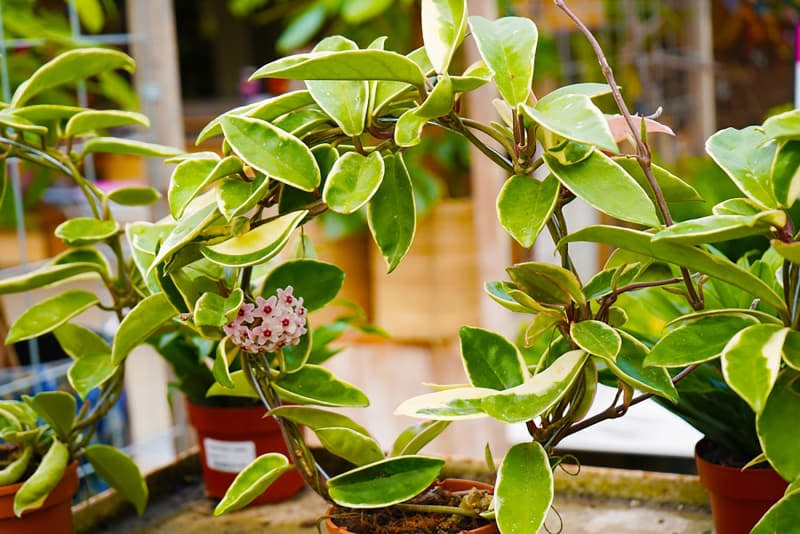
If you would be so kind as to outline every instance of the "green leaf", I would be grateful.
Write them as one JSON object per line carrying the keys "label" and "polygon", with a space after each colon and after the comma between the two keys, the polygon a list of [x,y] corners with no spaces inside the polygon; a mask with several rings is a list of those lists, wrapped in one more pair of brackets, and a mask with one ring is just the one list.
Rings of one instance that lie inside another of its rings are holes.
{"label": "green leaf", "polygon": [[48,132],[48,128],[44,126],[33,124],[25,118],[18,116],[11,110],[0,111],[0,124],[4,127],[9,128],[23,132],[29,132],[41,136],[45,136]]}
{"label": "green leaf", "polygon": [[283,30],[275,45],[277,51],[283,54],[299,48],[311,40],[319,31],[326,21],[327,13],[325,2],[321,1],[313,2],[291,19]]}
{"label": "green leaf", "polygon": [[527,175],[515,175],[506,181],[497,199],[497,210],[499,221],[505,229],[522,247],[529,248],[533,245],[550,217],[558,200],[559,188],[559,183],[551,174],[541,181]]}
{"label": "green leaf", "polygon": [[539,99],[539,103],[544,106],[548,106],[555,100],[565,95],[582,95],[593,98],[609,94],[611,93],[611,88],[608,84],[602,83],[578,83],[560,87],[552,91],[543,97]]}
{"label": "green leaf", "polygon": [[261,292],[262,296],[266,298],[277,293],[277,290],[292,286],[295,297],[302,297],[304,306],[311,312],[322,308],[335,298],[342,286],[346,274],[338,267],[332,264],[315,260],[301,259],[282,263],[267,275]]}
{"label": "green leaf", "polygon": [[591,156],[581,162],[566,166],[558,162],[556,158],[546,153],[544,155],[545,162],[556,178],[576,195],[592,206],[610,216],[624,221],[656,227],[660,224],[654,205],[640,185],[616,162],[598,151],[594,151]]}
{"label": "green leaf", "polygon": [[64,132],[64,137],[72,137],[96,131],[105,129],[131,125],[140,125],[146,127],[150,127],[150,120],[143,114],[134,112],[117,110],[86,110],[72,116],[67,123]]}
{"label": "green leaf", "polygon": [[388,266],[388,272],[393,271],[410,248],[416,229],[415,202],[410,178],[401,154],[384,156],[385,171],[382,183],[368,204],[367,216],[370,230]]}
{"label": "green leaf", "polygon": [[33,456],[34,448],[32,444],[26,444],[23,449],[22,454],[0,470],[0,486],[4,486],[16,483],[24,476],[27,471]]}
{"label": "green leaf", "polygon": [[171,319],[176,316],[177,312],[163,292],[146,297],[133,307],[121,322],[115,334],[112,346],[112,365],[120,365],[132,350],[137,346],[143,343]]}
{"label": "green leaf", "polygon": [[242,304],[243,298],[243,292],[240,288],[236,288],[227,298],[213,292],[204,292],[200,298],[195,302],[193,317],[194,322],[198,326],[204,326],[221,327],[231,321]]}
{"label": "green leaf", "polygon": [[554,497],[554,479],[548,456],[542,445],[537,442],[515,444],[508,452],[499,469],[495,491],[495,508],[497,524],[504,534],[526,534],[538,532],[543,524]]}
{"label": "green leaf", "polygon": [[93,331],[89,329],[79,325],[71,323],[66,323],[52,331],[62,348],[70,357],[77,360],[86,355],[101,353],[110,353],[110,348],[106,341]]}
{"label": "green leaf", "polygon": [[437,73],[446,73],[455,51],[461,43],[465,35],[467,26],[467,0],[423,0],[421,7],[422,34],[426,52]]}
{"label": "green leaf", "polygon": [[269,177],[305,191],[312,191],[319,186],[321,179],[319,167],[307,146],[290,134],[265,121],[247,117],[225,116],[220,120],[227,141],[239,157],[251,166]]}
{"label": "green leaf", "polygon": [[500,335],[483,329],[464,326],[459,331],[462,362],[471,385],[475,387],[503,390],[517,386],[525,382],[529,375],[524,359],[516,346]]}
{"label": "green leaf", "polygon": [[542,262],[528,262],[515,265],[506,269],[515,284],[525,293],[538,302],[548,304],[568,304],[571,300],[583,305],[586,301],[581,286],[574,274],[559,266]]}
{"label": "green leaf", "polygon": [[509,291],[513,291],[514,287],[507,282],[500,281],[485,282],[484,289],[488,296],[493,300],[504,307],[512,311],[522,313],[529,313],[532,311],[519,303],[510,296]]}
{"label": "green leaf", "polygon": [[533,76],[535,55],[538,39],[538,30],[531,19],[520,17],[506,17],[491,21],[479,16],[471,16],[468,21],[482,58],[492,72],[493,79],[501,96],[510,106],[515,107],[526,102],[529,98]]}
{"label": "green leaf", "polygon": [[665,242],[651,242],[650,234],[630,229],[606,226],[591,226],[573,233],[561,241],[561,243],[584,241],[602,243],[647,256],[666,263],[676,263],[733,285],[761,299],[765,303],[776,308],[781,315],[786,316],[786,306],[782,298],[761,280],[747,271],[726,259],[712,255],[697,248]]}
{"label": "green leaf", "polygon": [[767,119],[763,124],[763,131],[767,138],[783,140],[783,139],[800,137],[800,112],[797,108],[775,115]]}
{"label": "green leaf", "polygon": [[719,357],[726,345],[736,333],[758,322],[755,318],[747,315],[719,315],[704,317],[673,330],[660,339],[647,356],[644,362],[644,366],[675,367],[682,367],[711,360]]}
{"label": "green leaf", "polygon": [[488,396],[482,399],[481,407],[487,414],[496,419],[508,423],[515,423],[527,421],[545,412],[551,408],[566,395],[574,382],[581,372],[588,355],[583,350],[573,350],[562,355],[549,367],[530,378],[520,386],[506,390],[501,393]]}
{"label": "green leaf", "polygon": [[363,407],[369,405],[369,401],[365,394],[355,386],[337,378],[328,370],[318,366],[309,364],[294,373],[286,375],[275,381],[273,386],[283,401],[301,404],[336,407]]}
{"label": "green leaf", "polygon": [[87,140],[83,146],[82,157],[90,153],[104,153],[123,154],[150,157],[173,157],[183,153],[179,149],[172,147],[139,141],[131,139],[124,139],[109,137],[94,137]]}
{"label": "green leaf", "polygon": [[37,269],[23,273],[17,276],[0,280],[0,294],[17,293],[34,289],[59,285],[75,277],[88,274],[101,272],[101,268],[97,263],[82,262],[55,264],[51,262]]}
{"label": "green leaf", "polygon": [[[211,174],[220,161],[218,157],[199,158],[187,159],[176,166],[170,179],[168,194],[168,200],[172,216],[177,220],[183,216],[184,211],[191,201],[211,184],[205,180]],[[242,165],[239,164],[239,171]]]}
{"label": "green leaf", "polygon": [[231,177],[225,178],[217,184],[216,191],[217,207],[224,217],[230,221],[235,217],[245,215],[259,203],[266,195],[271,184],[269,178],[259,173],[253,181],[244,180],[238,177]]}
{"label": "green leaf", "polygon": [[70,384],[83,400],[86,398],[90,391],[100,386],[114,374],[115,368],[111,360],[110,347],[104,352],[87,353],[74,362],[70,367],[67,374]]}
{"label": "green leaf", "polygon": [[487,417],[480,406],[483,398],[496,394],[497,390],[486,388],[464,387],[457,387],[422,395],[406,400],[397,407],[394,413],[397,415],[441,421],[447,421],[477,419]]}
{"label": "green leaf", "polygon": [[209,387],[206,393],[206,397],[223,396],[254,399],[258,400],[259,396],[250,384],[243,370],[239,370],[229,374],[233,386],[231,389],[228,385],[224,386],[216,382]]}
{"label": "green leaf", "polygon": [[225,388],[234,389],[235,385],[231,377],[229,367],[232,362],[239,353],[239,349],[231,343],[229,337],[224,337],[218,344],[212,369],[212,373],[216,382]]}
{"label": "green leaf", "polygon": [[776,152],[772,167],[771,179],[775,196],[780,204],[788,208],[792,206],[800,195],[800,140],[789,140],[780,144]]}
{"label": "green leaf", "polygon": [[401,147],[408,148],[418,145],[421,141],[422,130],[428,119],[418,114],[419,108],[413,108],[405,111],[399,118],[395,125],[394,140],[397,145]]}
{"label": "green leaf", "polygon": [[323,191],[323,201],[334,211],[345,214],[353,213],[368,202],[379,188],[384,174],[384,163],[383,159],[378,151],[373,151],[368,157],[355,152],[346,153],[337,160],[329,174]]}
{"label": "green leaf", "polygon": [[[327,113],[339,126],[344,134],[348,136],[357,136],[363,133],[366,123],[366,115],[369,102],[369,84],[366,79],[353,81],[347,80],[316,80],[308,79],[306,84],[310,93],[321,109]],[[359,50],[357,45],[352,41],[341,36],[331,36],[324,39],[313,49],[312,53],[338,52]]]}
{"label": "green leaf", "polygon": [[772,248],[781,256],[793,263],[800,264],[800,243],[796,242],[787,243],[777,240],[772,240],[771,243]]}
{"label": "green leaf", "polygon": [[567,139],[580,143],[585,143],[593,145],[610,152],[617,153],[619,150],[604,115],[593,103],[588,96],[576,94],[566,94],[552,100],[540,101],[534,106],[523,106],[523,112],[531,119],[549,131]]}
{"label": "green leaf", "polygon": [[24,511],[40,508],[44,503],[50,493],[60,482],[66,469],[69,458],[68,447],[59,441],[54,439],[39,465],[34,472],[17,491],[14,500],[14,515],[20,517]]}
{"label": "green leaf", "polygon": [[213,262],[225,266],[244,267],[263,263],[277,254],[290,238],[292,232],[306,215],[308,211],[304,210],[283,215],[267,223],[257,227],[247,232],[216,245],[202,247],[201,251],[204,256]]}
{"label": "green leaf", "polygon": [[771,178],[771,168],[776,150],[776,143],[767,143],[768,139],[757,127],[751,126],[740,130],[732,128],[727,128],[716,133],[709,138],[706,143],[706,151],[712,158],[725,172],[739,189],[749,198],[767,208],[777,208],[778,204],[772,189]]}
{"label": "green leaf", "polygon": [[776,534],[792,532],[797,526],[797,518],[800,517],[800,490],[788,493],[780,500],[771,507],[750,532],[750,534]]}
{"label": "green leaf", "polygon": [[271,411],[270,415],[285,418],[299,425],[305,426],[309,428],[313,431],[323,428],[333,427],[342,428],[347,428],[363,435],[370,436],[368,430],[348,417],[337,413],[322,409],[304,406],[281,406]]}
{"label": "green leaf", "polygon": [[277,453],[269,453],[260,456],[238,474],[215,509],[213,514],[216,516],[243,508],[262,493],[283,474],[295,468],[284,455]]}
{"label": "green leaf", "polygon": [[787,335],[783,348],[783,357],[786,364],[790,367],[800,372],[800,332],[790,330]]}
{"label": "green leaf", "polygon": [[492,72],[483,60],[479,60],[468,67],[461,76],[454,76],[450,77],[452,84],[452,91],[455,93],[466,93],[477,89],[489,82],[492,78]]}
{"label": "green leaf", "polygon": [[625,383],[637,389],[660,396],[674,403],[678,402],[678,393],[673,384],[670,375],[665,369],[658,367],[644,367],[644,361],[648,352],[648,348],[629,334],[619,330],[622,340],[622,346],[615,360],[604,358],[603,359],[615,376]]}
{"label": "green leaf", "polygon": [[339,505],[357,509],[385,507],[402,502],[417,495],[430,485],[438,476],[444,464],[444,460],[419,456],[404,456],[384,460],[349,471],[330,479],[329,486],[330,497]]}
{"label": "green leaf", "polygon": [[602,322],[594,320],[587,320],[571,324],[570,335],[577,346],[590,354],[601,357],[614,360],[622,347],[622,340],[618,332],[610,326]]}
{"label": "green leaf", "polygon": [[782,350],[788,329],[769,324],[758,324],[747,327],[735,334],[723,349],[721,356],[723,376],[731,388],[751,406],[757,415],[763,410],[769,394],[777,378],[781,365]]}
{"label": "green leaf", "polygon": [[38,393],[33,397],[23,396],[23,400],[54,430],[59,439],[65,442],[69,442],[70,436],[76,417],[76,402],[74,397],[69,393],[61,391],[48,391]]}
{"label": "green leaf", "polygon": [[45,123],[56,120],[68,119],[78,113],[85,111],[84,107],[50,104],[43,104],[39,105],[32,105],[16,108],[13,112],[14,115],[28,120],[34,123]]}
{"label": "green leaf", "polygon": [[136,463],[126,454],[109,445],[95,444],[86,447],[85,454],[97,474],[101,478],[117,491],[121,496],[133,504],[139,515],[144,513],[148,497],[148,489],[145,481]]}
{"label": "green leaf", "polygon": [[[216,202],[211,202],[197,209],[192,211],[175,225],[163,241],[156,255],[148,269],[148,273],[154,271],[156,267],[164,261],[172,257],[172,255],[198,236],[211,222],[218,218],[220,214],[216,208]],[[157,227],[150,237],[157,237],[162,227]]]}
{"label": "green leaf", "polygon": [[769,210],[753,216],[739,215],[712,215],[677,223],[660,231],[653,236],[653,242],[661,240],[688,245],[712,243],[737,239],[754,235],[765,235],[771,233],[773,227],[783,227],[786,223],[786,213],[781,210]]}
{"label": "green leaf", "polygon": [[363,23],[373,18],[382,13],[392,5],[392,0],[351,0],[342,4],[341,9],[342,18],[349,24],[356,25]]}
{"label": "green leaf", "polygon": [[4,342],[9,345],[16,342],[34,338],[51,331],[100,302],[95,294],[81,290],[70,290],[60,294],[50,297],[35,304],[23,312],[12,325]]}
{"label": "green leaf", "polygon": [[393,445],[391,456],[402,456],[416,454],[426,445],[441,434],[451,423],[447,421],[427,421],[420,424],[409,427],[399,434]]}
{"label": "green leaf", "polygon": [[129,206],[141,206],[150,205],[161,199],[161,193],[157,190],[151,187],[145,186],[131,186],[129,187],[123,187],[116,189],[108,194],[108,199],[120,205]]}
{"label": "green leaf", "polygon": [[[372,115],[374,116],[383,112],[385,107],[406,92],[418,92],[412,86],[407,83],[388,81],[377,81],[372,107]],[[408,54],[407,58],[417,65],[421,72],[428,72],[433,70],[424,48],[425,47],[421,47]]]}
{"label": "green leaf", "polygon": [[301,80],[388,80],[404,82],[417,86],[423,86],[425,78],[419,67],[410,59],[394,52],[379,50],[346,50],[345,51],[306,53],[289,56],[272,62],[260,68],[251,76],[251,80],[261,78],[279,78]]}
{"label": "green leaf", "polygon": [[758,435],[762,448],[768,459],[777,472],[786,480],[796,480],[800,475],[800,457],[797,453],[797,444],[800,440],[800,426],[795,423],[797,416],[800,411],[800,374],[792,370],[785,370],[780,373],[761,413],[757,416],[756,425]]}
{"label": "green leaf", "polygon": [[18,86],[10,102],[11,107],[21,107],[28,101],[40,93],[57,86],[75,83],[101,73],[121,68],[129,72],[133,72],[135,65],[134,60],[124,53],[109,49],[93,48],[80,48],[60,54],[35,71],[27,80]]}
{"label": "green leaf", "polygon": [[[654,176],[663,194],[666,201],[670,203],[683,202],[694,202],[703,200],[697,190],[687,183],[666,169],[655,164],[651,164],[651,168]],[[633,177],[648,194],[654,201],[655,196],[645,175],[639,164],[634,158],[624,157],[616,157],[612,159],[621,166],[629,175]]]}
{"label": "green leaf", "polygon": [[67,245],[74,246],[78,246],[87,245],[103,241],[111,237],[119,231],[118,223],[114,220],[101,220],[93,218],[83,217],[77,217],[68,220],[60,224],[54,231],[55,236],[63,240]]}
{"label": "green leaf", "polygon": [[373,438],[349,428],[331,426],[323,428],[316,429],[315,433],[319,439],[322,446],[331,453],[346,460],[354,465],[361,466],[382,460],[385,456],[379,445]]}

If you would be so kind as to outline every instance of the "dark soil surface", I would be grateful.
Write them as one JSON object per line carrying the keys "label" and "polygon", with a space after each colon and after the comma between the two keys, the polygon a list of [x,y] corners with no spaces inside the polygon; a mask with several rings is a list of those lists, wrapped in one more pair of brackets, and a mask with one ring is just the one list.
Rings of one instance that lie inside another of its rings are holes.
{"label": "dark soil surface", "polygon": [[[470,517],[453,514],[454,515],[409,512],[392,507],[370,510],[355,510],[338,507],[334,507],[330,517],[336,525],[346,528],[354,534],[457,534],[463,531],[477,529],[490,523],[486,520],[478,517]],[[487,507],[492,498],[487,492],[475,490],[468,492],[451,492],[435,486],[409,501],[408,504],[439,505],[459,507],[464,498],[470,502],[483,501]]]}
{"label": "dark soil surface", "polygon": [[[709,462],[726,467],[741,468],[753,459],[752,457],[747,457],[738,452],[732,451],[714,442],[705,437],[699,444],[697,451],[701,458]],[[750,469],[766,469],[771,467],[766,461],[747,468]]]}

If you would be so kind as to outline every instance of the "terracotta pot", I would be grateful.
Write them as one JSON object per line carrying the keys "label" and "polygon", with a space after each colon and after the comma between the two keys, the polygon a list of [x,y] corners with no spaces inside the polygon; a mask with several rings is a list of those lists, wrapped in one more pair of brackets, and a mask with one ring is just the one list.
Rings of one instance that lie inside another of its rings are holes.
{"label": "terracotta pot", "polygon": [[[493,486],[485,483],[470,480],[456,479],[446,479],[436,484],[450,491],[467,491],[473,488],[493,492]],[[496,524],[493,523],[485,526],[467,531],[463,531],[459,534],[499,534]],[[336,526],[330,517],[329,517],[324,521],[329,534],[352,534],[347,528]],[[329,508],[327,514],[331,516],[332,508]]]}
{"label": "terracotta pot", "polygon": [[702,438],[695,447],[695,458],[700,480],[709,492],[712,512],[717,534],[749,534],[752,528],[771,506],[782,497],[788,484],[771,468],[751,468],[744,471],[738,468],[719,465],[708,461],[702,457],[703,452],[713,445],[707,438]]}
{"label": "terracotta pot", "polygon": [[[221,499],[239,472],[258,456],[271,452],[288,453],[278,424],[270,417],[264,418],[265,410],[261,406],[245,407],[212,407],[197,405],[187,401],[187,409],[190,422],[197,432],[203,477],[207,496]],[[304,485],[302,477],[295,469],[284,474],[261,495],[250,504],[260,504],[284,500],[296,494]]]}
{"label": "terracotta pot", "polygon": [[78,463],[74,462],[67,469],[61,481],[51,493],[40,508],[24,512],[20,518],[15,517],[13,510],[13,504],[14,498],[22,483],[0,486],[0,531],[4,534],[72,534],[72,514],[71,510],[72,498],[78,488],[79,482],[77,472]]}

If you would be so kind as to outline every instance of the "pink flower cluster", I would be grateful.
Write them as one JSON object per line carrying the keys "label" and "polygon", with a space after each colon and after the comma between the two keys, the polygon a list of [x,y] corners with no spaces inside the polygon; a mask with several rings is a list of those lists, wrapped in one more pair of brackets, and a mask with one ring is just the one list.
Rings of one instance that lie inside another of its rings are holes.
{"label": "pink flower cluster", "polygon": [[224,331],[231,338],[232,342],[243,350],[252,353],[268,352],[272,353],[286,346],[291,346],[299,344],[300,338],[307,332],[306,325],[307,310],[303,305],[303,299],[293,297],[293,286],[288,286],[284,289],[278,289],[277,294],[265,299],[260,296],[256,298],[256,303],[244,303],[239,310],[236,318],[224,327]]}

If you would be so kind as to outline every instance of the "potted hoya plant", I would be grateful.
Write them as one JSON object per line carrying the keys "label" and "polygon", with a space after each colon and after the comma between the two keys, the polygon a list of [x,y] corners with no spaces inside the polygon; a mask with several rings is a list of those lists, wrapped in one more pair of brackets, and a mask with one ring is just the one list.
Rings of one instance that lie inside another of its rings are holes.
{"label": "potted hoya plant", "polygon": [[[147,488],[137,466],[127,455],[109,446],[90,443],[99,421],[117,401],[123,389],[124,361],[130,350],[149,336],[154,326],[141,315],[128,313],[142,298],[135,288],[138,283],[131,265],[124,259],[120,227],[112,217],[111,204],[136,205],[152,203],[160,197],[152,188],[123,188],[106,195],[85,178],[81,171],[83,160],[89,153],[133,153],[158,156],[173,155],[175,150],[150,144],[93,135],[106,128],[133,124],[146,125],[148,121],[142,114],[114,110],[100,111],[73,106],[49,104],[38,100],[44,92],[119,69],[133,71],[133,59],[119,52],[102,49],[82,49],[65,52],[38,69],[16,89],[9,102],[0,103],[0,145],[4,159],[18,158],[69,177],[83,192],[93,216],[68,220],[54,231],[68,249],[40,267],[0,282],[0,294],[17,293],[43,287],[56,287],[72,279],[92,277],[101,280],[107,291],[101,296],[85,290],[68,289],[34,304],[13,321],[4,342],[9,345],[53,332],[65,352],[75,360],[68,372],[69,382],[83,402],[79,410],[74,395],[66,392],[43,392],[19,401],[3,401],[0,407],[0,474],[2,501],[0,517],[3,532],[71,532],[70,501],[77,487],[77,460],[85,456],[98,474],[142,512],[147,498]],[[114,314],[122,322],[112,345],[72,319],[93,306]],[[8,180],[4,172],[0,178],[0,198],[7,192]],[[86,401],[88,393],[99,388],[96,402]]]}

